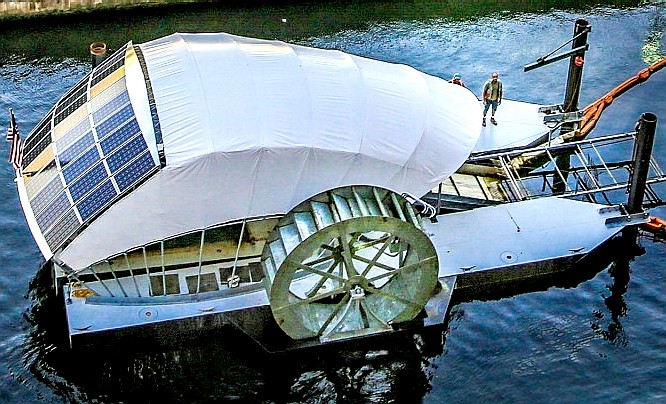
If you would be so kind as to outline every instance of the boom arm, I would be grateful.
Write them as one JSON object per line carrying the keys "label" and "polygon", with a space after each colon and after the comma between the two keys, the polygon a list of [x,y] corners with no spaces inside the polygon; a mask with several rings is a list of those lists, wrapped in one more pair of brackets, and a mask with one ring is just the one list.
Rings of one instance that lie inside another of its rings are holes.
{"label": "boom arm", "polygon": [[654,73],[666,66],[666,57],[659,61],[640,71],[634,76],[626,80],[622,83],[594,102],[583,109],[584,116],[582,121],[580,130],[575,135],[575,139],[581,139],[588,135],[595,126],[605,108],[609,106],[616,98],[635,86],[644,82]]}

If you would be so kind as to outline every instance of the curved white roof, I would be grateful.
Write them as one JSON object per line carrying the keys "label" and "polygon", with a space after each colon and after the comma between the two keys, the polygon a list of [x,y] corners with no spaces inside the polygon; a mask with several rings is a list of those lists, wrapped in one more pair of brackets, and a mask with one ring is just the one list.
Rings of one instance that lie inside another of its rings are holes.
{"label": "curved white roof", "polygon": [[[140,45],[163,139],[166,165],[137,188],[116,202],[93,221],[59,254],[59,258],[76,269],[139,245],[170,236],[241,218],[283,213],[307,197],[340,185],[367,184],[422,195],[458,169],[475,145],[481,131],[479,102],[470,91],[404,65],[381,62],[332,50],[315,49],[278,42],[221,34],[175,34]],[[154,133],[147,125],[149,111],[137,98],[147,97],[145,86],[131,86],[131,78],[145,73],[129,51],[125,64],[130,97],[143,133]]]}

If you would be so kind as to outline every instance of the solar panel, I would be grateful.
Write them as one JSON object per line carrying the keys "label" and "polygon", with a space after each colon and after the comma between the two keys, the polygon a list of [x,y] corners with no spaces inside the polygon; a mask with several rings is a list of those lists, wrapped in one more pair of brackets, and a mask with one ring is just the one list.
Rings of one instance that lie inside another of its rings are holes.
{"label": "solar panel", "polygon": [[62,169],[62,173],[67,183],[69,184],[86,170],[98,161],[100,160],[100,156],[96,147],[89,150],[80,157],[69,164]]}
{"label": "solar panel", "polygon": [[89,76],[88,75],[68,91],[64,96],[60,98],[56,108],[55,113],[58,114],[68,107],[73,101],[77,99],[83,94],[87,93],[87,84]]}
{"label": "solar panel", "polygon": [[121,191],[123,191],[142,179],[150,170],[157,167],[150,153],[147,150],[145,153],[127,167],[119,172],[114,176],[116,183]]}
{"label": "solar panel", "polygon": [[68,199],[65,193],[61,193],[47,208],[41,214],[36,217],[36,220],[40,229],[44,232],[66,211],[71,207]]}
{"label": "solar panel", "polygon": [[122,93],[127,93],[126,78],[123,76],[115,82],[111,84],[93,97],[91,99],[89,103],[92,111],[96,111],[108,103]]}
{"label": "solar panel", "polygon": [[92,216],[114,197],[117,193],[110,180],[108,180],[90,195],[76,205],[81,217],[84,222]]}
{"label": "solar panel", "polygon": [[111,172],[114,173],[132,159],[147,149],[147,146],[143,136],[139,135],[121,148],[116,152],[106,158],[107,163]]}
{"label": "solar panel", "polygon": [[[50,247],[54,250],[79,230],[82,221],[86,222],[97,215],[117,197],[119,191],[126,191],[159,168],[148,148],[136,118],[129,96],[123,69],[126,47],[123,47],[100,65],[66,94],[40,123],[25,142],[24,166],[32,163],[34,174],[26,179],[26,188],[37,223]],[[116,174],[111,180],[109,172]],[[74,210],[70,201],[74,202]]]}
{"label": "solar panel", "polygon": [[111,64],[107,66],[106,65],[101,65],[96,68],[94,72],[94,75],[91,81],[91,87],[97,84],[112,73],[124,65],[125,48],[118,50],[112,58],[107,59]]}
{"label": "solar panel", "polygon": [[63,167],[80,155],[87,149],[95,143],[95,140],[91,132],[87,132],[84,136],[80,138],[73,144],[68,148],[62,152],[59,153],[58,157],[61,167]]}
{"label": "solar panel", "polygon": [[128,92],[124,91],[117,96],[109,102],[105,104],[98,110],[93,112],[93,118],[94,122],[101,122],[104,118],[112,113],[130,101]]}
{"label": "solar panel", "polygon": [[24,152],[24,160],[22,166],[24,168],[28,167],[33,161],[37,159],[37,158],[51,143],[51,136],[46,137],[29,152],[27,153]]}
{"label": "solar panel", "polygon": [[60,221],[47,232],[43,234],[50,248],[54,250],[70,235],[80,226],[80,222],[73,209],[66,213],[66,214]]}
{"label": "solar panel", "polygon": [[64,190],[62,183],[59,177],[55,176],[34,198],[30,200],[30,202],[33,212],[38,213],[45,209],[48,204],[60,193]]}
{"label": "solar panel", "polygon": [[104,72],[110,69],[112,70],[116,70],[111,68],[122,60],[124,63],[124,58],[126,51],[126,45],[125,45],[112,54],[93,70],[93,77],[96,77],[104,75]]}
{"label": "solar panel", "polygon": [[75,99],[67,100],[67,103],[58,108],[62,108],[62,112],[56,114],[54,120],[54,124],[56,125],[61,122],[66,118],[73,112],[86,103],[87,97],[86,88],[81,89],[85,92],[84,93],[80,95]]}
{"label": "solar panel", "polygon": [[100,142],[101,149],[104,155],[109,155],[119,146],[133,136],[140,133],[140,129],[135,118],[128,122],[128,123],[118,130]]}
{"label": "solar panel", "polygon": [[74,127],[65,134],[56,140],[56,146],[58,150],[63,150],[66,148],[82,135],[91,129],[90,123],[88,119],[84,119]]}
{"label": "solar panel", "polygon": [[80,199],[108,177],[108,174],[103,164],[99,163],[78,180],[68,187],[72,198],[75,202]]}
{"label": "solar panel", "polygon": [[130,103],[120,110],[104,121],[100,123],[95,122],[98,138],[103,138],[116,128],[134,116],[134,112]]}
{"label": "solar panel", "polygon": [[29,178],[26,182],[26,190],[30,199],[40,192],[42,188],[52,180],[58,173],[55,160],[53,160],[36,174]]}
{"label": "solar panel", "polygon": [[[46,140],[49,142],[51,141],[50,133],[51,129],[51,115],[49,115],[43,119],[37,128],[33,130],[31,134],[27,137],[24,146],[24,162],[30,163],[33,160],[27,161],[28,154],[32,154],[31,152],[34,147],[39,144]],[[37,156],[48,144],[47,142],[39,152],[34,153],[33,158]]]}

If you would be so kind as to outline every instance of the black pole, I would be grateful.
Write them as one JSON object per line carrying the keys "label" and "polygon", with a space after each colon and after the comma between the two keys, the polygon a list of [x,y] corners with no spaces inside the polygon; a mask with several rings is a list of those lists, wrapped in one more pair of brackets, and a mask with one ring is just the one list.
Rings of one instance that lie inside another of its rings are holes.
{"label": "black pole", "polygon": [[[591,30],[591,26],[585,19],[579,19],[575,22],[572,45],[572,50],[579,49],[571,54],[567,81],[566,92],[562,110],[564,113],[577,111],[581,85],[583,68],[585,62],[584,57],[587,47],[587,40],[588,34]],[[553,190],[554,194],[560,194],[565,193],[570,164],[570,152],[562,155],[557,156],[555,162],[564,179],[555,174],[553,181]],[[573,122],[566,122],[561,125],[560,134],[563,135],[572,132],[579,123]]]}
{"label": "black pole", "polygon": [[94,68],[96,67],[107,58],[108,54],[107,53],[107,47],[106,43],[100,42],[95,42],[90,45],[90,51],[92,67]]}
{"label": "black pole", "polygon": [[[588,34],[591,30],[591,26],[585,19],[578,19],[575,24],[574,29],[574,38],[572,42],[572,49],[580,49],[570,56],[570,61],[567,81],[566,92],[563,105],[563,112],[573,112],[578,110],[578,104],[582,79],[583,68],[585,61],[584,57],[587,47],[587,42]],[[562,134],[570,132],[574,129],[574,123],[566,123],[562,125],[560,133]]]}
{"label": "black pole", "polygon": [[642,114],[637,123],[637,133],[634,147],[633,158],[634,166],[631,174],[628,200],[627,205],[628,213],[638,213],[643,211],[642,205],[645,192],[646,184],[650,163],[657,121],[657,115],[647,112]]}

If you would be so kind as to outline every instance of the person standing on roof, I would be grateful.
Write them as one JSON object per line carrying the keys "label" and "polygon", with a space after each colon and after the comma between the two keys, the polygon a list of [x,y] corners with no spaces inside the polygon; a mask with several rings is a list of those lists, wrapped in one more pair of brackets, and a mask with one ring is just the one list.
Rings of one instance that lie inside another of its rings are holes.
{"label": "person standing on roof", "polygon": [[462,86],[462,87],[466,87],[463,81],[462,81],[460,73],[455,73],[452,78],[449,82],[450,83],[456,84]]}
{"label": "person standing on roof", "polygon": [[490,79],[484,84],[483,91],[483,101],[484,107],[482,124],[486,127],[486,116],[489,109],[492,105],[491,119],[491,123],[497,126],[497,122],[494,117],[499,104],[500,106],[503,96],[503,92],[502,83],[499,79],[499,75],[497,72],[493,72]]}

